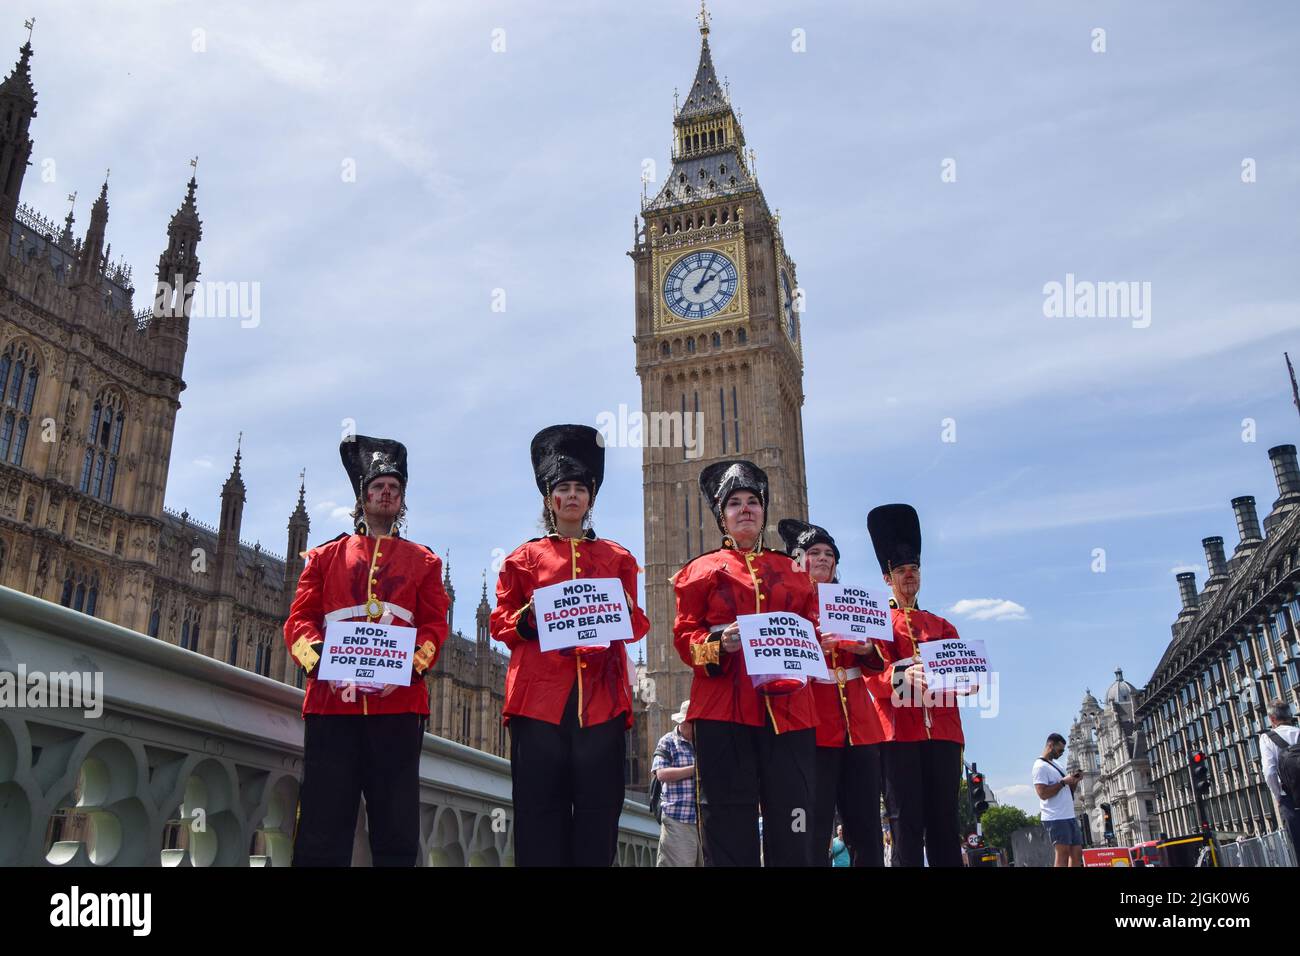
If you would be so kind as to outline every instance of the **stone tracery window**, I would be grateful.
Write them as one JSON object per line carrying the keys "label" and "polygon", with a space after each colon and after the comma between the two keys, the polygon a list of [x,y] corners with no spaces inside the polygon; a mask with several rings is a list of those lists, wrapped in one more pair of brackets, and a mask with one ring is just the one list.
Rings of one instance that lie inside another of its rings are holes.
{"label": "stone tracery window", "polygon": [[70,565],[66,573],[60,603],[64,606],[94,616],[97,603],[99,579],[97,573],[91,573]]}
{"label": "stone tracery window", "polygon": [[34,397],[39,377],[39,365],[32,348],[25,343],[11,342],[0,355],[0,405],[3,409],[3,415],[0,419],[0,460],[22,467]]}
{"label": "stone tracery window", "polygon": [[185,609],[182,627],[180,646],[191,651],[199,651],[199,638],[201,630],[201,609],[192,606]]}
{"label": "stone tracery window", "polygon": [[111,503],[115,482],[124,426],[124,403],[120,395],[112,391],[104,391],[96,401],[93,407],[86,439],[86,445],[79,486],[81,492]]}

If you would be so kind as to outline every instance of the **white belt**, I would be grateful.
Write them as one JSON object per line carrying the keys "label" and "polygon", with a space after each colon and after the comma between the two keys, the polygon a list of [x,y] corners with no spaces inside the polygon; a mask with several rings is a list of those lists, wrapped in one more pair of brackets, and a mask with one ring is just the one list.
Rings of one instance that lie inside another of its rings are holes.
{"label": "white belt", "polygon": [[[397,605],[387,602],[380,602],[385,612],[376,621],[380,624],[390,624],[397,618],[409,622],[413,622],[413,613]],[[327,622],[347,620],[354,618],[367,618],[367,606],[363,604],[352,607],[338,609],[324,614]]]}
{"label": "white belt", "polygon": [[[854,667],[850,668],[844,668],[828,669],[834,675],[842,673],[842,681],[845,682],[862,676],[862,671],[860,667]],[[814,677],[815,682],[836,685],[842,682],[836,677],[832,677],[828,679]]]}

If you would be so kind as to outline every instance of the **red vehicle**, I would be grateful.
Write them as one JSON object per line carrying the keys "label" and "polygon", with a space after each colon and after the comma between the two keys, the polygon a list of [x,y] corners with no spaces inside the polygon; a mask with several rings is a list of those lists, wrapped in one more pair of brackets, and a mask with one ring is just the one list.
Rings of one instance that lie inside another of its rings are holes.
{"label": "red vehicle", "polygon": [[1137,844],[1129,850],[1133,866],[1163,866],[1159,846],[1159,841],[1153,840]]}

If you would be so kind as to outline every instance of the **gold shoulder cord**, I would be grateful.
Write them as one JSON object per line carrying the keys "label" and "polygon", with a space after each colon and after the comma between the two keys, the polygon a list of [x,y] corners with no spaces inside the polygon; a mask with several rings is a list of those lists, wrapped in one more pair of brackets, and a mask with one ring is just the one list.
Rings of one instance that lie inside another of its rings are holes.
{"label": "gold shoulder cord", "polygon": [[[752,561],[762,552],[761,537],[756,551],[748,551],[745,555],[746,566],[755,590],[755,614],[763,613],[763,603],[767,598],[762,592],[762,579],[756,572]],[[775,734],[781,734],[772,706],[771,697],[763,694],[767,712]]]}
{"label": "gold shoulder cord", "polygon": [[[893,568],[890,564],[890,585],[895,604],[902,610],[909,639],[913,649],[913,661],[919,660],[919,644],[910,625],[910,609],[899,600],[893,584],[892,574]],[[922,706],[927,738],[931,740],[931,732],[932,720],[923,694],[922,697]]]}

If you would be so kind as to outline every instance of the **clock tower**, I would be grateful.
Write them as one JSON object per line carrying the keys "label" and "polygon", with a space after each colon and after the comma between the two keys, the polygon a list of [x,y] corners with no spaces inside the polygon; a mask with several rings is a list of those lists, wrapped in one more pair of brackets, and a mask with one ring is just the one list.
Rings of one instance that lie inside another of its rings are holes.
{"label": "clock tower", "polygon": [[708,463],[727,458],[749,458],[766,471],[770,480],[770,512],[766,515],[765,546],[781,547],[775,525],[783,517],[807,518],[807,492],[801,413],[803,401],[800,300],[795,265],[785,249],[777,216],[770,210],[756,176],[754,160],[725,84],[719,82],[710,52],[708,14],[700,10],[700,60],[690,91],[674,112],[671,171],[653,197],[643,196],[634,249],[637,371],[642,385],[646,592],[646,610],[652,622],[646,653],[647,677],[654,681],[646,737],[650,749],[671,726],[670,716],[690,693],[691,673],[672,647],[675,604],[671,577],[688,561],[721,545],[721,534],[697,483],[700,472]]}

